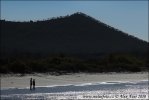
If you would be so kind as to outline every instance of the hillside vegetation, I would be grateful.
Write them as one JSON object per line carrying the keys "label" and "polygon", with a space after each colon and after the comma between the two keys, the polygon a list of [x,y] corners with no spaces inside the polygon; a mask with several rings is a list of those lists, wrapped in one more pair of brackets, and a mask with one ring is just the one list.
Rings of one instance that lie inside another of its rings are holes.
{"label": "hillside vegetation", "polygon": [[1,59],[0,72],[3,73],[31,73],[35,72],[46,73],[44,72],[50,73],[55,72],[61,74],[67,73],[86,72],[90,73],[95,72],[135,72],[146,71],[148,70],[147,63],[147,59],[141,58],[133,55],[119,54],[110,54],[112,55],[105,56],[101,58],[97,59],[85,59],[67,56],[61,55],[45,57],[24,57],[20,57]]}

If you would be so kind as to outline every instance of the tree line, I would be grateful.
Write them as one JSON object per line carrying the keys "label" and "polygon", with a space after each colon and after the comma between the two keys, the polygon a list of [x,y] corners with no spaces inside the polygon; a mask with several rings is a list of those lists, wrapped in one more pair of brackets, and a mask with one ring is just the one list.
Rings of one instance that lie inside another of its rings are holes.
{"label": "tree line", "polygon": [[1,64],[0,71],[2,73],[32,73],[36,72],[41,73],[50,73],[54,72],[62,74],[65,73],[69,73],[88,72],[86,73],[98,72],[102,73],[103,72],[133,72],[148,71],[147,62],[147,58],[143,58],[128,54],[129,55],[123,54],[112,54],[105,56],[98,59],[82,59],[77,57],[63,56],[58,55],[58,56],[39,57],[18,57],[6,58],[0,59]]}

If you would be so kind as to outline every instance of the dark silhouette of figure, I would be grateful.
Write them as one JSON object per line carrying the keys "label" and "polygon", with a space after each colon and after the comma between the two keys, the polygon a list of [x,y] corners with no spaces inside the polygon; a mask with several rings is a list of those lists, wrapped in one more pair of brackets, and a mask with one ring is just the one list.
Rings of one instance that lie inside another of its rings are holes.
{"label": "dark silhouette of figure", "polygon": [[35,90],[35,79],[33,79],[33,90]]}
{"label": "dark silhouette of figure", "polygon": [[32,78],[30,78],[30,90],[32,90]]}

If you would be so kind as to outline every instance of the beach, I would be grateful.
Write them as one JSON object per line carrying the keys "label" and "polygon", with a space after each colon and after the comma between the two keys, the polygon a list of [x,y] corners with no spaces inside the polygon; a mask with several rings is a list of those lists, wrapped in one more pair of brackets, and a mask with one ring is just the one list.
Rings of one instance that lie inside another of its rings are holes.
{"label": "beach", "polygon": [[31,78],[35,79],[36,83],[36,86],[51,86],[64,85],[68,85],[72,84],[74,85],[81,84],[85,84],[101,82],[112,82],[117,81],[115,82],[128,81],[137,81],[148,80],[148,73],[146,72],[139,72],[137,73],[91,73],[93,74],[87,73],[79,73],[63,75],[57,75],[59,76],[54,75],[37,73],[33,74],[28,74],[21,76],[23,75],[17,74],[2,74],[1,77],[1,88],[25,88],[29,87],[30,78]]}
{"label": "beach", "polygon": [[[36,100],[69,100],[67,99],[76,100],[91,100],[89,99],[96,100],[104,100],[108,99],[119,100],[126,100],[124,99],[131,100],[148,100],[148,91],[149,93],[148,86],[148,73],[146,72],[141,72],[137,73],[89,73],[79,73],[71,74],[73,73],[62,75],[54,75],[39,73],[22,75],[18,74],[9,74],[1,75],[1,100],[31,100],[29,99]],[[30,83],[30,78],[31,78],[35,79],[36,83],[36,89],[34,90],[30,90],[29,87]]]}

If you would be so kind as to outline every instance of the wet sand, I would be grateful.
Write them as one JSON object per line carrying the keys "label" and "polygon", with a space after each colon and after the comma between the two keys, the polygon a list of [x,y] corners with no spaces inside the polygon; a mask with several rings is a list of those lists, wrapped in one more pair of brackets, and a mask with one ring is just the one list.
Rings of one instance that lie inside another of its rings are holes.
{"label": "wet sand", "polygon": [[40,73],[32,74],[27,74],[23,76],[22,76],[18,74],[9,74],[1,75],[1,88],[8,88],[12,87],[19,88],[28,88],[29,86],[30,79],[31,77],[36,80],[36,86],[48,86],[59,85],[78,84],[88,83],[105,82],[122,81],[133,81],[148,80],[148,73],[146,72],[141,72],[137,73],[96,73],[92,74],[86,73],[78,73],[66,75],[62,75],[56,76],[48,74],[38,74]]}

